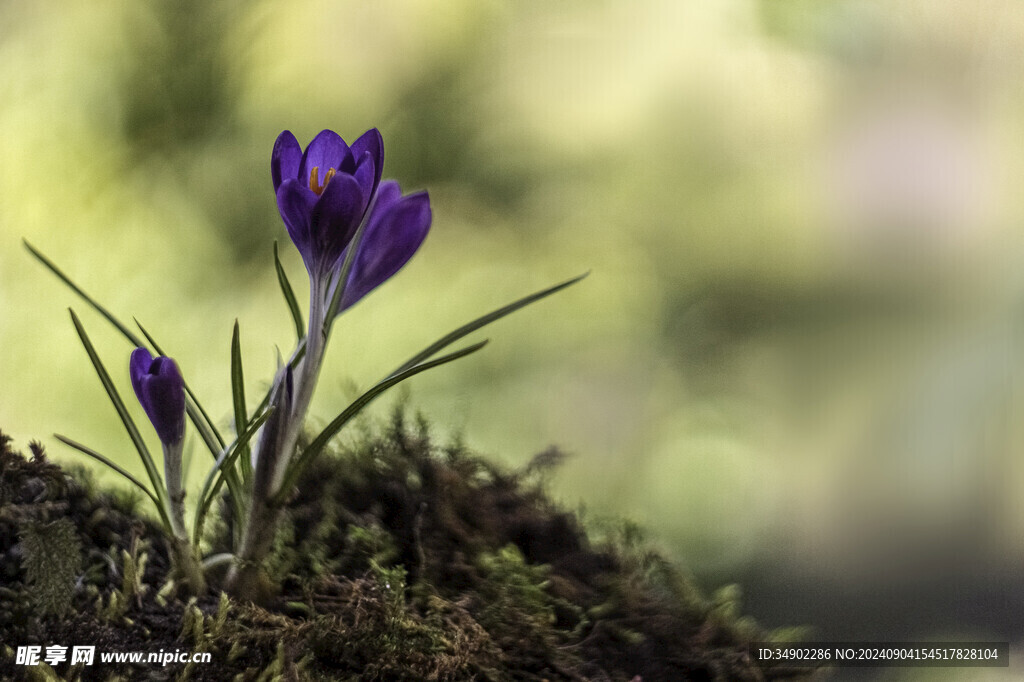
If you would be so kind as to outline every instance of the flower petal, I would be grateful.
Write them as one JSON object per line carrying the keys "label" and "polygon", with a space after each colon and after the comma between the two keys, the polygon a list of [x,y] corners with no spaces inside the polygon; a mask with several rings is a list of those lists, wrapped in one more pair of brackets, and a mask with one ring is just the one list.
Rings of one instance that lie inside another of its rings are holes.
{"label": "flower petal", "polygon": [[321,265],[328,269],[334,265],[353,236],[361,221],[367,200],[360,185],[353,176],[341,174],[332,178],[312,210],[310,221],[314,250]]}
{"label": "flower petal", "polygon": [[380,184],[375,197],[374,204],[371,208],[371,216],[378,214],[401,199],[401,190],[398,182],[393,180],[387,180]]}
{"label": "flower petal", "polygon": [[166,357],[158,357],[153,362],[150,373],[143,381],[149,404],[147,412],[162,442],[173,443],[181,439],[184,433],[185,399],[182,375],[173,359]]}
{"label": "flower petal", "polygon": [[382,136],[376,127],[367,131],[351,144],[351,150],[355,158],[358,162],[364,153],[369,152],[373,160],[375,172],[373,186],[374,190],[380,183],[384,161],[384,153]]}
{"label": "flower petal", "polygon": [[419,248],[428,233],[431,221],[431,213],[428,194],[424,192],[408,196],[396,201],[389,201],[391,192],[386,190],[386,183],[382,187],[355,260],[339,309],[342,311],[352,306],[371,291],[391,277],[407,263]]}
{"label": "flower petal", "polygon": [[365,152],[360,159],[358,159],[356,167],[352,175],[359,185],[363,194],[364,199],[367,203],[363,208],[364,214],[368,206],[368,204],[372,197],[375,189],[375,170],[373,158],[369,152]]}
{"label": "flower petal", "polygon": [[142,402],[142,391],[141,386],[143,377],[148,374],[151,365],[153,360],[149,351],[145,348],[139,347],[132,352],[130,357],[129,372],[132,385],[138,399]]}
{"label": "flower petal", "polygon": [[[372,200],[372,204],[369,208],[369,215],[367,227],[367,232],[362,239],[362,243],[365,243],[372,227],[375,232],[377,228],[373,226],[374,221],[379,221],[380,217],[394,204],[398,202],[401,198],[401,190],[398,182],[393,180],[387,180],[380,184],[379,188]],[[339,261],[343,260],[348,250],[347,246]],[[357,265],[353,263],[353,273]],[[353,279],[350,272],[349,282]]]}
{"label": "flower petal", "polygon": [[354,163],[351,159],[351,153],[347,144],[338,134],[330,130],[323,130],[312,140],[302,156],[297,176],[308,188],[311,172],[314,167],[319,168],[319,176],[322,182],[331,167],[339,171],[345,170],[346,159],[349,159],[348,173],[353,169]]}
{"label": "flower petal", "polygon": [[311,232],[311,215],[318,200],[317,195],[298,179],[291,178],[283,181],[277,191],[277,201],[280,214],[288,230],[290,236],[303,258],[308,270],[312,271],[312,265],[316,253]]}
{"label": "flower petal", "polygon": [[272,177],[275,193],[285,179],[297,178],[302,155],[302,149],[293,134],[286,130],[279,135],[275,143],[272,154],[271,165]]}

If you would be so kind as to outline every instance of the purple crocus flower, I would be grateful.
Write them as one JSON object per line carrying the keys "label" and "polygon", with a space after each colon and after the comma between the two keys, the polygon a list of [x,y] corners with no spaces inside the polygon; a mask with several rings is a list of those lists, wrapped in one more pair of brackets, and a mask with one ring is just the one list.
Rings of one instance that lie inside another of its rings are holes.
{"label": "purple crocus flower", "polygon": [[336,132],[324,130],[315,137],[304,151],[290,131],[281,132],[272,151],[271,170],[279,211],[291,238],[301,254],[311,277],[320,277],[333,269],[364,218],[379,185],[383,164],[383,141],[377,129],[370,129],[349,146]]}
{"label": "purple crocus flower", "polygon": [[379,131],[370,129],[349,146],[333,131],[325,130],[318,134],[304,151],[290,131],[285,131],[278,137],[272,153],[271,170],[280,213],[314,283],[323,282],[341,267],[348,248],[360,225],[366,220],[366,227],[350,272],[339,310],[345,310],[396,273],[415,253],[425,238],[431,223],[429,197],[425,192],[402,196],[398,183],[393,181],[380,182],[383,162],[383,143]]}
{"label": "purple crocus flower", "polygon": [[428,195],[425,191],[402,197],[398,182],[388,180],[381,184],[356,253],[339,308],[339,312],[349,308],[378,286],[391,277],[409,261],[423,242],[430,228],[432,217]]}
{"label": "purple crocus flower", "polygon": [[146,348],[136,348],[131,355],[129,367],[131,382],[138,399],[154,427],[162,443],[167,446],[179,443],[184,436],[185,420],[185,395],[183,378],[174,360],[164,356],[153,358]]}

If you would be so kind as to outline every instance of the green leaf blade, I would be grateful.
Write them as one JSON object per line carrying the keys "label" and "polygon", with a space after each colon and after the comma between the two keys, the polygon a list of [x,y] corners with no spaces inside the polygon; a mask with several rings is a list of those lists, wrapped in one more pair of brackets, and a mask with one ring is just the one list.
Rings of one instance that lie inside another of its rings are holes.
{"label": "green leaf blade", "polygon": [[[115,316],[79,286],[54,263],[27,240],[23,240],[24,245],[31,255],[47,268],[75,293],[102,316],[128,340],[134,347],[146,347],[146,343]],[[189,400],[187,407],[189,416],[214,455],[224,447],[224,440],[186,382],[185,387]],[[151,346],[160,356],[165,354],[152,337],[136,320],[137,324]],[[216,440],[217,446],[210,445]]]}
{"label": "green leaf blade", "polygon": [[508,315],[577,283],[588,276],[589,272],[526,296],[476,319],[445,335],[415,355],[387,376],[392,377],[408,370],[418,365],[461,338]]}
{"label": "green leaf blade", "polygon": [[[231,382],[236,434],[243,434],[248,420],[244,384],[244,375],[240,344],[240,335],[239,324],[236,318],[233,329],[231,345]],[[241,469],[243,480],[250,480],[252,472],[248,445],[244,447]]]}
{"label": "green leaf blade", "polygon": [[275,239],[273,246],[274,263],[278,281],[287,306],[291,315],[298,341],[301,341],[305,335],[305,324],[303,320],[302,314],[295,295],[279,257],[278,243]]}
{"label": "green leaf blade", "polygon": [[54,434],[55,438],[74,449],[100,462],[121,475],[136,486],[151,499],[169,529],[169,520],[165,515],[165,511],[157,498],[144,484],[122,467],[98,452],[78,442],[59,434]]}
{"label": "green leaf blade", "polygon": [[157,496],[163,505],[167,505],[167,498],[162,479],[154,461],[141,435],[97,353],[89,337],[74,310],[69,309],[72,320],[80,339],[107,394],[114,406],[145,467],[148,476]]}
{"label": "green leaf blade", "polygon": [[420,373],[465,357],[482,349],[489,342],[485,340],[449,354],[393,374],[377,384],[356,399],[319,434],[289,467],[281,487],[275,494],[274,503],[279,504],[284,496],[294,485],[304,469],[326,446],[331,439],[353,418],[374,399],[392,387]]}
{"label": "green leaf blade", "polygon": [[226,472],[231,471],[235,460],[244,452],[248,456],[249,449],[248,444],[257,431],[270,416],[274,412],[272,407],[249,422],[233,443],[224,449],[207,475],[199,497],[195,522],[194,541],[197,547],[201,538],[203,522],[208,511],[220,488],[227,480]]}
{"label": "green leaf blade", "polygon": [[23,239],[23,244],[30,253],[91,307],[98,312],[111,324],[118,330],[132,343],[137,347],[144,346],[140,339],[131,332],[129,328],[76,284],[50,260],[30,243]]}
{"label": "green leaf blade", "polygon": [[[294,371],[305,354],[305,337],[299,342],[288,364]],[[272,384],[266,391],[260,402],[254,411],[254,415],[260,413],[268,407],[273,388]]]}
{"label": "green leaf blade", "polygon": [[335,280],[335,289],[328,306],[324,319],[323,333],[325,337],[329,336],[331,329],[338,314],[340,306],[348,281],[349,276],[354,265],[355,258],[363,239],[366,230],[370,221],[365,219],[359,226],[345,252],[345,257]]}

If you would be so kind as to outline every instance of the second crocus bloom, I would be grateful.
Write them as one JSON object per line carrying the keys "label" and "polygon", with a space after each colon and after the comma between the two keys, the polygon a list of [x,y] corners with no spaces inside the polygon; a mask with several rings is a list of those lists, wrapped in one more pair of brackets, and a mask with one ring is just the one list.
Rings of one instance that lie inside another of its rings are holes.
{"label": "second crocus bloom", "polygon": [[398,272],[413,256],[424,240],[429,230],[432,218],[428,194],[423,192],[402,196],[398,182],[385,180],[380,186],[363,235],[357,250],[339,308],[339,313],[352,306],[371,291]]}

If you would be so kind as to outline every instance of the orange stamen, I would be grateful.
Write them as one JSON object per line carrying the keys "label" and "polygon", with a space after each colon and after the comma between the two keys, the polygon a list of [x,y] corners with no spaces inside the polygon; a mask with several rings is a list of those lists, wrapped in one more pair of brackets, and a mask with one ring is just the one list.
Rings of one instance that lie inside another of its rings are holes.
{"label": "orange stamen", "polygon": [[319,167],[313,167],[311,171],[309,186],[317,195],[321,195],[330,181],[336,173],[336,169],[331,168],[327,171],[322,184],[319,181]]}

